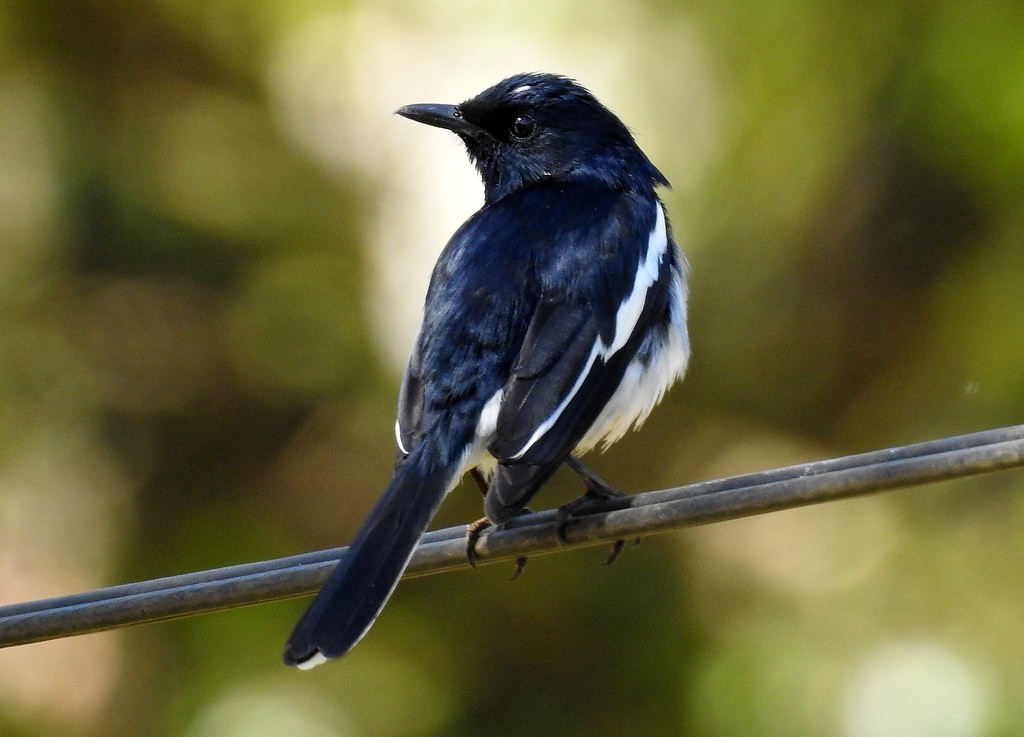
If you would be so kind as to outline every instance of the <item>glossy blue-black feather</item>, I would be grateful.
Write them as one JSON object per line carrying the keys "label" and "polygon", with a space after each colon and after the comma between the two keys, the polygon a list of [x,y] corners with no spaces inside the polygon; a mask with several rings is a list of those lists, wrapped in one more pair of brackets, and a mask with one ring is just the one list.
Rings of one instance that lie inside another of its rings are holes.
{"label": "glossy blue-black feather", "polygon": [[305,668],[343,654],[367,631],[393,589],[444,495],[471,465],[497,463],[484,503],[488,519],[500,524],[516,514],[575,448],[584,450],[642,420],[685,367],[690,352],[685,325],[685,270],[653,188],[669,184],[636,144],[625,125],[578,83],[554,74],[525,74],[513,76],[459,105],[429,104],[407,106],[397,111],[408,118],[453,131],[461,137],[483,180],[485,205],[454,234],[437,262],[428,291],[423,321],[400,392],[397,427],[400,450],[393,480],[357,535],[349,551],[293,631],[285,650],[285,662]]}
{"label": "glossy blue-black feather", "polygon": [[[453,453],[472,442],[484,404],[501,391],[497,420],[487,449],[501,464],[521,467],[499,472],[490,492],[503,510],[496,522],[514,515],[580,440],[620,382],[646,328],[607,361],[599,360],[587,365],[598,341],[610,346],[615,340],[616,312],[633,288],[637,270],[646,253],[658,203],[652,191],[642,194],[610,187],[600,181],[544,182],[517,191],[483,208],[454,235],[439,259],[428,290],[424,322],[409,364],[399,407],[399,433],[406,450],[442,418]],[[644,329],[663,313],[668,297],[668,268],[649,291],[639,323]],[[557,413],[571,391],[574,397],[547,433],[516,458],[541,424]],[[551,466],[542,472],[525,466]]]}

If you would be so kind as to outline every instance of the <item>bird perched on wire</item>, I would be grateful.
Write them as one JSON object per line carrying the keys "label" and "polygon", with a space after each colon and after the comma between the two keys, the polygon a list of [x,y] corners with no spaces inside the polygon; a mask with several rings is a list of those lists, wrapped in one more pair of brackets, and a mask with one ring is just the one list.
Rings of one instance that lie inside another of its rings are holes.
{"label": "bird perched on wire", "polygon": [[399,455],[391,482],[342,559],[291,634],[284,653],[285,663],[307,669],[349,651],[372,625],[396,585],[416,545],[446,494],[468,470],[486,481],[485,519],[498,526],[516,516],[557,468],[566,463],[585,478],[591,498],[615,494],[576,459],[599,444],[609,444],[643,421],[685,369],[690,354],[686,322],[686,261],[675,243],[656,188],[669,183],[636,144],[627,127],[579,83],[558,75],[533,73],[513,76],[458,105],[420,104],[403,107],[396,114],[454,132],[461,138],[484,183],[485,203],[451,238],[435,266],[426,297],[423,320],[401,388],[396,427]]}

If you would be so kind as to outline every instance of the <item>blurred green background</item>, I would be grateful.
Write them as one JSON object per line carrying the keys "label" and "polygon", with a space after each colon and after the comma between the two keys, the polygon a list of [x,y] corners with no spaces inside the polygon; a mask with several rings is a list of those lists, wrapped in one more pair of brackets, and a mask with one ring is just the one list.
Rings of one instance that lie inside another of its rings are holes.
{"label": "blurred green background", "polygon": [[[0,604],[344,544],[389,478],[396,388],[432,262],[451,231],[481,203],[481,189],[455,137],[392,116],[406,102],[459,102],[514,71],[555,71],[579,78],[636,130],[637,139],[675,186],[664,196],[691,265],[692,370],[643,428],[593,463],[607,478],[636,491],[1020,422],[1024,412],[1024,8],[1020,3],[783,1],[535,2],[282,0],[5,0],[0,22]],[[303,674],[278,664],[283,641],[305,602],[290,602],[0,651],[0,735],[215,736],[612,735],[942,737],[1024,734],[1023,474],[1009,473],[689,530],[652,539],[605,570],[598,549],[537,559],[514,585],[503,566],[403,583],[371,635],[344,661]],[[436,526],[477,518],[480,498],[469,486],[451,495]],[[556,506],[578,492],[572,478],[556,477],[537,506]]]}

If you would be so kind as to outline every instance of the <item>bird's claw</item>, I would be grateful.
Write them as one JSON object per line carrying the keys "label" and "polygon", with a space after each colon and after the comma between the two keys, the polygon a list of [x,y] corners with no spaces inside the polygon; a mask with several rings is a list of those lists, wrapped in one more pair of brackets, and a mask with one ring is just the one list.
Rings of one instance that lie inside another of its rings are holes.
{"label": "bird's claw", "polygon": [[476,569],[479,558],[476,551],[476,545],[484,530],[494,525],[488,518],[484,517],[473,522],[467,525],[466,544],[466,556],[468,561],[472,568]]}
{"label": "bird's claw", "polygon": [[516,569],[513,574],[508,580],[511,581],[516,581],[522,574],[528,562],[528,557],[524,556],[516,557]]}
{"label": "bird's claw", "polygon": [[[467,526],[466,546],[466,553],[467,559],[472,568],[476,569],[479,557],[476,551],[476,545],[485,530],[490,527],[495,526],[488,518],[484,517],[471,523]],[[509,580],[514,581],[518,579],[522,574],[528,561],[528,556],[521,556],[516,558],[516,568]]]}
{"label": "bird's claw", "polygon": [[620,539],[613,542],[611,551],[608,558],[598,564],[602,566],[611,566],[619,556],[624,548],[625,540]]}
{"label": "bird's claw", "polygon": [[[619,539],[612,544],[612,549],[607,559],[598,563],[601,566],[611,566],[618,558],[625,548],[625,540]],[[640,546],[641,538],[634,538],[633,543],[633,547]]]}
{"label": "bird's claw", "polygon": [[[586,493],[559,508],[556,518],[556,535],[560,543],[566,544],[565,529],[569,522],[575,517],[594,513],[610,511],[628,506],[628,495],[601,481],[593,475],[589,479]],[[600,565],[609,566],[613,564],[625,547],[625,540],[620,539],[613,542],[611,553]],[[639,544],[638,537],[635,544]],[[592,483],[595,479],[598,483]]]}

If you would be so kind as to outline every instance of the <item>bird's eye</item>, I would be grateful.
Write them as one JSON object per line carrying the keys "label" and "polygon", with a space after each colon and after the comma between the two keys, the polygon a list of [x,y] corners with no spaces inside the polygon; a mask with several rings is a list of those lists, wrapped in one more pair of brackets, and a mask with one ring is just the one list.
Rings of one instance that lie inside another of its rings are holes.
{"label": "bird's eye", "polygon": [[536,132],[537,126],[533,118],[527,115],[520,115],[515,118],[510,127],[509,131],[512,136],[517,139],[522,140],[528,139]]}

